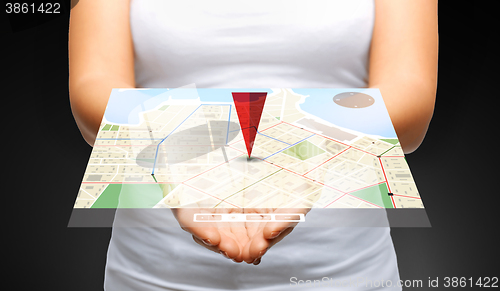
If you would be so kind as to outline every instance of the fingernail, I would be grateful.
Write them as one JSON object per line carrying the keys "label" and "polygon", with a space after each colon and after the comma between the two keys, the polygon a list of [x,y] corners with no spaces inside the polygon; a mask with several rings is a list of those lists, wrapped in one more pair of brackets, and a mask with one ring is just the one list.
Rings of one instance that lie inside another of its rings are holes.
{"label": "fingernail", "polygon": [[261,258],[257,258],[253,263],[255,265],[259,265],[261,261]]}
{"label": "fingernail", "polygon": [[208,239],[204,239],[202,240],[204,244],[208,245],[209,246],[214,246],[214,245],[211,241],[211,240],[207,238]]}
{"label": "fingernail", "polygon": [[261,257],[266,253],[267,249],[265,250],[261,250],[263,251],[259,252],[258,257],[260,258]]}
{"label": "fingernail", "polygon": [[282,232],[280,231],[274,231],[272,232],[271,233],[271,237],[269,238],[273,239],[277,237]]}

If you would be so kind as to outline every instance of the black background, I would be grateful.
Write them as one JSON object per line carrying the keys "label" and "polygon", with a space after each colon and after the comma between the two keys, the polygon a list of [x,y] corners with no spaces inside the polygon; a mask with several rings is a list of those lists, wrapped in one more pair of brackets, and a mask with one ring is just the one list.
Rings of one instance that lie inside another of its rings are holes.
{"label": "black background", "polygon": [[[8,243],[2,248],[4,269],[3,276],[5,285],[14,282],[17,290],[101,290],[104,278],[105,259],[111,232],[110,228],[66,228],[91,150],[81,136],[71,114],[68,93],[67,39],[70,5],[64,1],[59,15],[6,15],[2,1],[1,82],[3,144],[2,207],[3,223],[8,231],[1,238]],[[441,1],[439,5],[440,55],[437,100],[433,119],[424,142],[417,151],[406,157],[424,202],[432,228],[393,228],[392,235],[398,258],[401,280],[424,280],[424,287],[417,290],[438,289],[426,287],[428,279],[439,277],[441,284],[445,276],[458,277],[500,276],[498,223],[500,206],[496,184],[500,172],[497,153],[500,145],[498,130],[499,101],[498,84],[498,28],[494,16],[495,7],[484,7],[485,1],[476,1],[476,7],[465,1]]]}

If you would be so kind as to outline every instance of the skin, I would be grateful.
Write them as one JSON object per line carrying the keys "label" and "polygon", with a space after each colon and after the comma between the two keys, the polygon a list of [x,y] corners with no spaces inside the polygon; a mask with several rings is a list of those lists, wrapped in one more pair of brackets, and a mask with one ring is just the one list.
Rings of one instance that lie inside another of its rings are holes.
{"label": "skin", "polygon": [[254,214],[275,213],[300,213],[307,214],[309,208],[299,208],[287,209],[283,208],[275,209],[262,209],[256,208],[236,209],[232,208],[228,209],[206,209],[193,207],[195,208],[181,208],[173,209],[173,212],[179,223],[184,230],[192,234],[194,241],[200,245],[210,250],[221,254],[226,258],[231,259],[235,262],[240,262],[244,261],[249,264],[259,265],[262,257],[270,248],[283,239],[293,230],[297,223],[281,222],[266,223],[266,222],[237,223],[233,222],[218,222],[209,224],[205,223],[193,222],[193,214],[198,213],[250,213]]}
{"label": "skin", "polygon": [[[380,89],[400,142],[405,153],[410,153],[417,149],[424,139],[434,110],[437,82],[438,42],[437,0],[375,0],[375,23],[370,52],[368,87]],[[122,0],[82,0],[71,10],[69,41],[69,57],[70,71],[69,82],[71,109],[82,135],[89,145],[93,146],[112,88],[135,88],[133,43],[129,25],[129,2]],[[201,226],[192,222],[193,209],[174,209],[173,211],[181,227],[192,235],[195,242],[236,262],[259,264],[266,251],[288,235],[296,224],[280,223],[255,223],[249,224],[219,223],[208,226]],[[287,211],[278,209],[245,209],[244,212],[257,213],[275,211]],[[294,212],[307,213],[308,209],[293,209]],[[235,210],[210,210],[214,211],[237,211]]]}

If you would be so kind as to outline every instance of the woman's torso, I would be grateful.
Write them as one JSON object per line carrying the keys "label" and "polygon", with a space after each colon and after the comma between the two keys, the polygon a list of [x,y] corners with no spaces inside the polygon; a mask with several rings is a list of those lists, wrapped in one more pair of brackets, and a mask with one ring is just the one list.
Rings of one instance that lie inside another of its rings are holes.
{"label": "woman's torso", "polygon": [[[134,41],[136,82],[138,87],[155,87],[174,88],[194,84],[197,88],[236,87],[278,88],[366,87],[368,73],[368,58],[374,18],[374,4],[372,0],[350,1],[313,0],[290,1],[262,0],[252,1],[203,1],[131,0],[131,29]],[[177,227],[153,228],[126,228],[115,227],[109,247],[105,286],[107,290],[291,290],[301,287],[298,280],[322,280],[323,284],[316,284],[312,290],[331,290],[337,287],[341,290],[372,290],[361,283],[360,278],[367,280],[399,280],[395,254],[388,228],[314,228],[298,227],[264,256],[259,266],[234,263],[197,245],[189,234]],[[334,215],[326,218],[312,211],[306,218],[312,220],[339,219]],[[115,222],[138,218],[129,217],[118,211]],[[175,224],[174,216],[166,214],[159,219],[166,219],[166,224]]]}

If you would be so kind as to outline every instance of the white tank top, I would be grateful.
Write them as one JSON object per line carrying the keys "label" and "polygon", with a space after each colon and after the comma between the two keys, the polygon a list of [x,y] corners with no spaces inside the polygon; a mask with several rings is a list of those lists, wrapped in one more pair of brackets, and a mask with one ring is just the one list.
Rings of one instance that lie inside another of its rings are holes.
{"label": "white tank top", "polygon": [[131,25],[136,57],[135,65],[137,85],[143,87],[178,87],[194,83],[199,88],[226,87],[291,87],[308,87],[312,88],[331,87],[366,87],[367,65],[374,18],[374,5],[372,0],[329,1],[321,0],[258,0],[246,1],[212,0],[208,1],[190,0],[177,1],[161,0],[131,0]]}
{"label": "white tank top", "polygon": [[[232,87],[287,88],[365,87],[367,83],[368,57],[374,19],[374,0],[254,0],[250,1],[224,0],[132,0],[130,16],[135,53],[135,70],[137,87],[173,88],[194,84],[199,88]],[[390,281],[395,290],[402,290],[398,286],[399,277],[395,252],[390,235],[390,229],[386,227],[334,227],[330,228],[308,227],[296,227],[292,233],[265,254],[260,265],[237,264],[199,246],[180,227],[146,228],[114,227],[109,245],[105,279],[106,290],[293,290],[388,290],[380,285]],[[118,210],[115,219],[115,223],[144,218],[123,213]],[[330,218],[312,211],[306,216],[306,220],[340,219],[331,214]],[[175,225],[174,215],[166,215],[155,219],[164,219],[167,225]]]}

